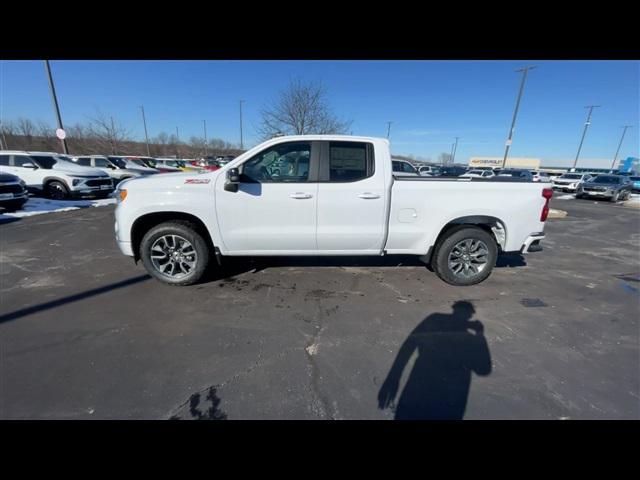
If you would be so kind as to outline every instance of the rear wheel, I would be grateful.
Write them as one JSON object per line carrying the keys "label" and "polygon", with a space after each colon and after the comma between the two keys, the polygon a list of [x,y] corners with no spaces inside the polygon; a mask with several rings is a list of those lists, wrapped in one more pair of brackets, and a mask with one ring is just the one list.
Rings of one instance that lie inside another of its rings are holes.
{"label": "rear wheel", "polygon": [[57,181],[50,181],[46,186],[46,192],[48,197],[55,200],[63,200],[69,198],[69,192],[66,186],[63,182]]}
{"label": "rear wheel", "polygon": [[439,241],[435,249],[432,265],[437,275],[447,283],[458,286],[465,286],[480,283],[488,277],[496,263],[498,248],[495,240],[491,234],[478,227],[461,226],[450,231],[448,235]]}
{"label": "rear wheel", "polygon": [[205,272],[209,259],[209,250],[206,242],[190,223],[173,221],[160,224],[148,231],[143,238],[140,247],[140,256],[147,272],[157,279],[169,285],[181,286],[190,285],[198,281]]}

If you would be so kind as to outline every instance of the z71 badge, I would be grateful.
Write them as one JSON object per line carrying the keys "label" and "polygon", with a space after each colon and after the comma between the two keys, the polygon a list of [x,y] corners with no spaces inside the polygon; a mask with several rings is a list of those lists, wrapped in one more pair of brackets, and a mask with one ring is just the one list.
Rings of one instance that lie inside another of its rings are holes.
{"label": "z71 badge", "polygon": [[210,179],[187,179],[186,181],[185,179],[185,184],[206,184],[210,183]]}

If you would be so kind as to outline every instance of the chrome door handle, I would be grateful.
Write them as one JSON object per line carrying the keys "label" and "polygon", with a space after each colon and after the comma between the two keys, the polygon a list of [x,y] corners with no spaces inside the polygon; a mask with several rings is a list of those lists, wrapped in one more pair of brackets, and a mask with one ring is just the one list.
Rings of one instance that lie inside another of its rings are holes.
{"label": "chrome door handle", "polygon": [[358,194],[357,197],[363,199],[376,199],[380,198],[380,195],[375,194],[367,192],[363,192],[365,193]]}
{"label": "chrome door handle", "polygon": [[299,192],[295,192],[297,193],[290,194],[289,197],[295,199],[309,199],[313,197],[313,195],[307,193]]}

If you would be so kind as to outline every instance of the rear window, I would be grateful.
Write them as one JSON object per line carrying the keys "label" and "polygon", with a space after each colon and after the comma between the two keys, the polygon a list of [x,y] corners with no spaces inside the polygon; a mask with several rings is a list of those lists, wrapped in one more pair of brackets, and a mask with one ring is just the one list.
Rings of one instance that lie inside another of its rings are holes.
{"label": "rear window", "polygon": [[592,183],[601,183],[616,184],[620,183],[622,179],[618,177],[600,175],[594,179]]}
{"label": "rear window", "polygon": [[367,158],[367,145],[363,143],[335,142],[330,142],[329,157],[329,177],[331,182],[348,182],[357,181],[368,177]]}

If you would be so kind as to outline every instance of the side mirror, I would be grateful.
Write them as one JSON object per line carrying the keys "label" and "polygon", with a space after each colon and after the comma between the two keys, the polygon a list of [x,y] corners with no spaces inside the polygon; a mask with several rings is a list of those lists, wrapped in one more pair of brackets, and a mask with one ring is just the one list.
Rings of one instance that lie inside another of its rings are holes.
{"label": "side mirror", "polygon": [[225,183],[224,188],[227,191],[233,192],[237,192],[239,187],[240,179],[240,174],[238,168],[231,168],[227,173],[227,178]]}
{"label": "side mirror", "polygon": [[21,167],[25,168],[29,168],[34,169],[34,170],[38,168],[35,164],[31,163],[25,163],[21,165],[23,166]]}

